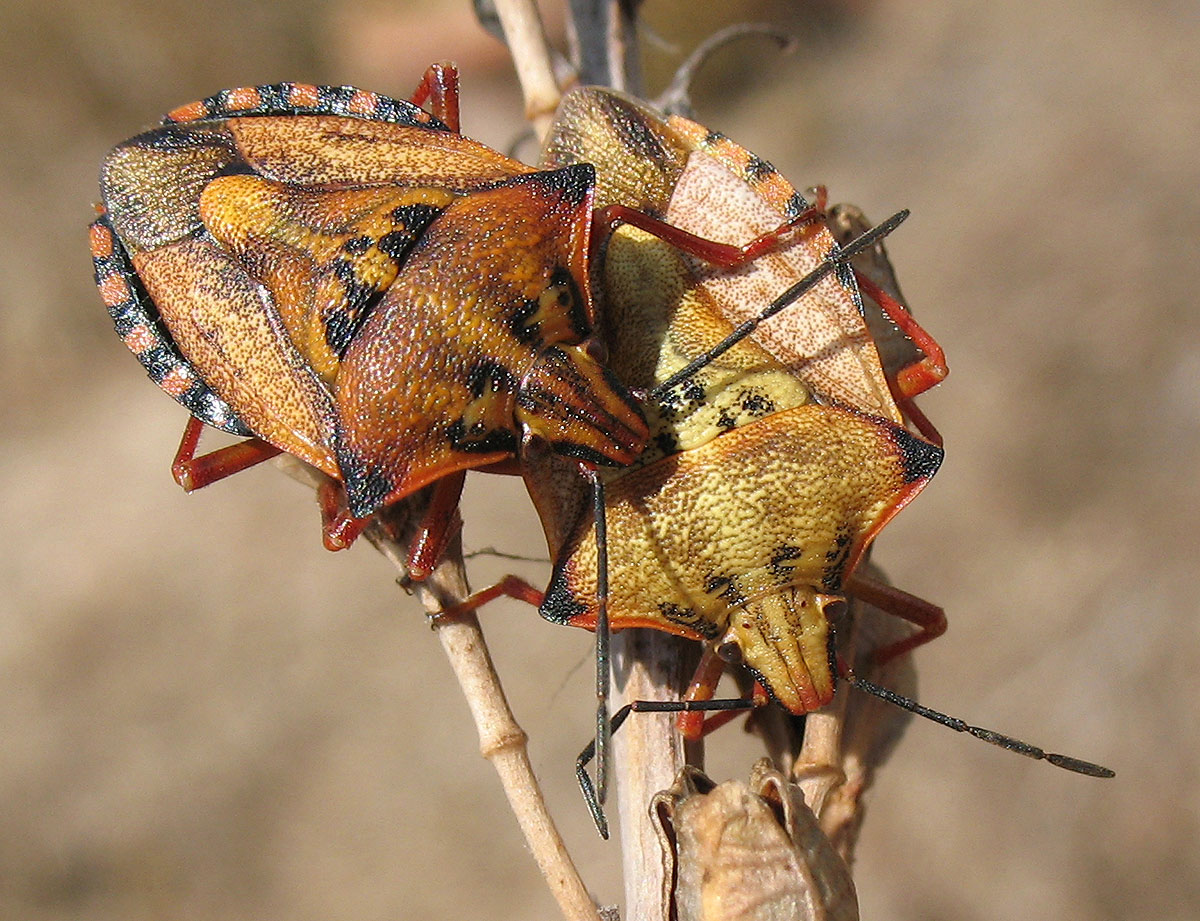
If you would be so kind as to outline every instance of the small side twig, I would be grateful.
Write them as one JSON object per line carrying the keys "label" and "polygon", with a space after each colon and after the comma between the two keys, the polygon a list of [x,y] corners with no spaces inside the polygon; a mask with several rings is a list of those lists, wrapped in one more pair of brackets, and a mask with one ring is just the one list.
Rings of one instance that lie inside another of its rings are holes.
{"label": "small side twig", "polygon": [[[435,615],[462,602],[470,595],[460,541],[456,536],[438,566],[425,581],[410,586],[428,614],[467,701],[479,736],[481,754],[491,763],[498,774],[515,817],[548,886],[567,921],[602,921],[600,916],[551,817],[527,753],[527,736],[512,714],[474,611],[450,619]],[[383,510],[363,535],[394,565],[407,584],[407,548],[422,498],[420,494]],[[326,479],[322,473],[286,455],[275,462],[293,478],[316,488]]]}
{"label": "small side twig", "polygon": [[[511,808],[544,877],[566,918],[576,921],[599,921],[599,914],[550,815],[527,753],[527,737],[511,712],[474,611],[452,618],[437,617],[439,612],[464,600],[469,594],[460,545],[457,539],[429,578],[413,586],[414,593],[433,619],[434,629],[468,703],[479,736],[481,753],[498,773]],[[372,529],[367,536],[380,551],[404,573],[404,551],[378,529]]]}

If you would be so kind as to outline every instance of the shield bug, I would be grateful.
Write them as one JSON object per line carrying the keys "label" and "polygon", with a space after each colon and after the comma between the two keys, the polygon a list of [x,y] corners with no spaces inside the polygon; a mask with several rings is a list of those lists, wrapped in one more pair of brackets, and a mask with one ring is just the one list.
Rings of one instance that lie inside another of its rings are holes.
{"label": "shield bug", "polygon": [[[945,630],[944,614],[938,607],[855,575],[855,569],[878,530],[923,487],[941,462],[937,434],[911,406],[911,398],[946,374],[942,352],[866,266],[860,276],[848,261],[874,244],[874,238],[840,248],[823,222],[817,221],[736,271],[705,265],[688,252],[631,227],[615,230],[594,269],[602,299],[602,325],[614,372],[644,393],[651,440],[634,464],[603,472],[605,541],[593,527],[586,486],[550,458],[525,464],[525,478],[543,521],[555,566],[545,594],[511,579],[476,596],[475,602],[505,592],[539,603],[543,617],[590,629],[648,627],[703,641],[705,652],[686,702],[659,709],[700,709],[727,660],[748,667],[764,691],[797,715],[829,703],[839,671],[833,652],[831,615],[850,591],[918,625],[918,631],[877,651],[884,660],[907,651]],[[811,205],[764,161],[690,121],[660,116],[634,100],[605,90],[583,89],[566,96],[549,141],[544,167],[585,161],[597,164],[597,204],[607,212],[638,208],[698,236],[746,238],[776,225],[781,217],[811,213]],[[887,320],[888,365],[879,359],[855,278],[862,277],[875,307]],[[774,323],[749,305],[786,301],[799,286],[808,290],[784,321]],[[1046,754],[1009,738],[951,721],[952,726],[1038,758]],[[1105,773],[1095,765],[1049,755],[1054,763],[1087,773]],[[684,729],[698,735],[702,724],[687,718]],[[928,438],[908,432],[906,417]],[[934,715],[907,700],[907,708]]]}
{"label": "shield bug", "polygon": [[[605,476],[609,499],[611,617],[615,626],[651,626],[700,639],[750,664],[789,710],[805,713],[829,701],[833,683],[824,605],[835,603],[874,533],[928,481],[941,459],[939,448],[909,433],[867,326],[855,278],[827,227],[819,220],[736,272],[716,270],[629,227],[611,235],[602,265],[603,321],[614,370],[631,385],[649,391],[650,446],[632,467]],[[605,90],[583,89],[566,96],[546,149],[545,166],[584,160],[599,163],[597,203],[644,209],[701,237],[749,239],[812,206],[763,159],[690,120],[656,113],[637,101]],[[553,478],[526,477],[558,555],[541,613],[557,622],[591,625],[597,588],[584,573],[597,551],[578,523],[567,523],[580,503],[545,493]],[[712,348],[757,309],[822,264],[837,266],[790,311],[764,323],[745,341],[712,358]],[[923,623],[923,639],[940,633],[939,611],[926,607],[899,612]],[[894,298],[882,297],[879,310],[897,313],[896,329],[920,330]]]}
{"label": "shield bug", "polygon": [[[449,497],[434,505],[445,520],[456,502],[463,471],[511,459],[524,439],[540,438],[562,454],[594,464],[629,463],[647,436],[640,407],[594,357],[588,265],[594,171],[588,164],[540,171],[510,159],[457,132],[457,84],[453,69],[434,66],[409,102],[352,89],[285,84],[230,90],[169,113],[158,127],[117,145],[100,172],[104,211],[90,229],[97,282],[119,332],[159,385],[193,413],[173,471],[185,489],[200,486],[284,450],[342,483],[347,511],[336,515],[327,497],[326,543],[333,549],[346,545],[375,510],[434,482]],[[202,423],[255,440],[202,458],[193,457]],[[438,118],[416,104],[432,97]]]}

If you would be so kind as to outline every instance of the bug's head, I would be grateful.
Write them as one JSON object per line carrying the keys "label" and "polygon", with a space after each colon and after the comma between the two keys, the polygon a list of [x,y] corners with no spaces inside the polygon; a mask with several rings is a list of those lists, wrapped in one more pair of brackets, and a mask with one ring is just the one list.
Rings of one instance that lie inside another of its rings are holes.
{"label": "bug's head", "polygon": [[592,355],[586,344],[578,345],[554,345],[545,349],[521,383],[517,397],[516,419],[525,432],[542,440],[556,453],[595,464],[622,466],[633,462],[645,445],[649,432],[643,409],[611,372]]}
{"label": "bug's head", "polygon": [[755,674],[778,702],[795,715],[811,712],[827,704],[833,697],[836,673],[832,654],[833,622],[844,610],[846,602],[842,596],[821,593],[806,586],[793,586],[752,599],[738,607],[716,645],[718,656],[732,664],[743,664]]}

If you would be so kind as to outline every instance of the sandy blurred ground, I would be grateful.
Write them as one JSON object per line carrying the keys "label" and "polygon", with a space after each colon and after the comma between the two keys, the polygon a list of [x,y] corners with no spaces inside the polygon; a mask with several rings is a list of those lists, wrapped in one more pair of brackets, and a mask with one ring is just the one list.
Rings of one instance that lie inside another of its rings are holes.
{"label": "sandy blurred ground", "polygon": [[[1199,25],[1194,4],[1053,0],[1035,5],[956,0],[942,3],[758,4],[805,34],[805,53],[782,60],[753,45],[723,52],[701,80],[700,117],[773,161],[799,184],[820,181],[877,217],[906,205],[915,213],[889,245],[909,298],[950,355],[954,374],[924,405],[945,433],[949,457],[934,484],[880,539],[877,557],[898,584],[945,604],[951,633],[918,654],[924,702],[1118,769],[1112,783],[1074,777],[927,726],[913,726],[874,793],[857,873],[864,919],[1194,919],[1200,916],[1199,635],[1196,594],[1200,384]],[[169,108],[227,86],[289,79],[356,84],[403,95],[432,59],[455,58],[464,66],[464,126],[480,139],[506,146],[519,128],[519,105],[500,46],[477,31],[460,4],[10,3],[0,13],[2,155],[0,520],[7,538],[0,569],[0,917],[20,920],[552,918],[556,913],[516,835],[434,639],[370,547],[335,556],[320,549],[312,499],[270,468],[185,498],[166,475],[183,413],[154,387],[114,337],[91,282],[84,235],[102,154]],[[484,622],[571,846],[601,898],[618,899],[614,849],[595,841],[573,791],[569,761],[587,733],[588,636],[541,622],[531,611],[498,604]],[[475,483],[467,542],[537,554],[539,532],[516,483]],[[737,18],[733,5],[651,3],[646,16],[663,37],[688,49],[704,31]],[[479,560],[475,581],[494,579],[503,566]],[[677,58],[656,51],[658,83]]]}

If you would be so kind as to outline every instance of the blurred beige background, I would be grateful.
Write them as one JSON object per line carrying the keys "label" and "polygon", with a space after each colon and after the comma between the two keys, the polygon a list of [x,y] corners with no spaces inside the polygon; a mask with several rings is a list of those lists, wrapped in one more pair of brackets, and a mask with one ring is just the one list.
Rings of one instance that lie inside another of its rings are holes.
{"label": "blurred beige background", "polygon": [[[934,483],[879,540],[877,557],[898,584],[947,606],[950,634],[918,653],[924,703],[1118,769],[1117,781],[1080,779],[925,725],[912,727],[873,794],[857,871],[863,917],[872,921],[1200,918],[1200,757],[1196,523],[1200,488],[1200,257],[1200,23],[1193,3],[1086,0],[717,4],[649,1],[645,16],[661,38],[685,51],[709,31],[740,18],[769,18],[804,35],[803,52],[783,59],[752,43],[722,51],[700,80],[699,118],[773,161],[799,185],[820,181],[877,217],[907,205],[915,214],[889,244],[909,300],[949,353],[953,376],[923,404],[945,434],[949,457]],[[369,546],[336,556],[321,549],[311,496],[268,467],[186,498],[167,475],[184,414],[152,385],[114,336],[91,282],[85,235],[102,154],[170,108],[227,86],[293,79],[407,93],[431,60],[453,58],[463,66],[465,130],[502,147],[518,134],[520,105],[501,46],[477,30],[462,3],[9,3],[2,7],[0,291],[3,552],[0,564],[0,917],[18,920],[550,918],[557,916],[514,829],[434,638]],[[588,731],[589,636],[542,622],[531,610],[497,604],[484,623],[571,847],[602,900],[619,899],[615,848],[596,841],[574,791],[570,762]],[[539,532],[517,483],[474,483],[467,543],[538,554]],[[652,89],[680,56],[650,46]],[[718,756],[713,773],[743,774],[748,755]],[[494,578],[505,566],[477,560],[476,583]]]}

